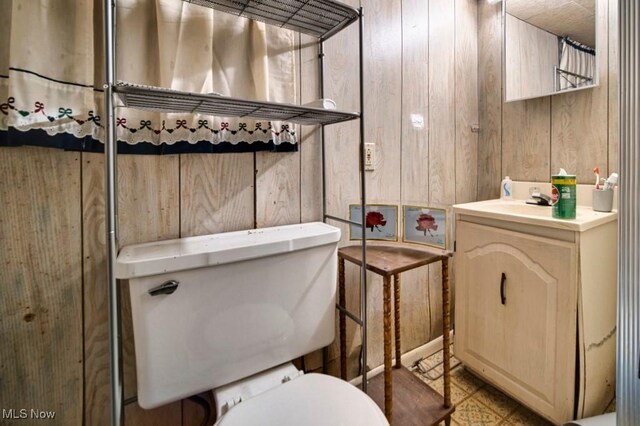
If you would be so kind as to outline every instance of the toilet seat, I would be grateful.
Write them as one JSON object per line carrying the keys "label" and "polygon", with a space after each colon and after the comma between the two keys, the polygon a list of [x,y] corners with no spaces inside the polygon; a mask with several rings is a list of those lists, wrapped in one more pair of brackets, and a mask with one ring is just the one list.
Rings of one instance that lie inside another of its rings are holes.
{"label": "toilet seat", "polygon": [[246,425],[277,426],[295,425],[316,426],[334,425],[355,426],[367,426],[388,425],[385,416],[373,400],[353,385],[331,376],[311,373],[296,378],[237,405],[219,419],[217,426],[242,426]]}

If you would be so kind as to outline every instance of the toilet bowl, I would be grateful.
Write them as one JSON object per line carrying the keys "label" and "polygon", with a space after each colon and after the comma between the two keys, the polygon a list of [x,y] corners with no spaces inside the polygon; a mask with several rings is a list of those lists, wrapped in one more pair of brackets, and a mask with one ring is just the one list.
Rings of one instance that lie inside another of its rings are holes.
{"label": "toilet bowl", "polygon": [[388,425],[379,407],[358,388],[333,377],[317,374],[302,374],[287,362],[331,344],[335,336],[335,302],[337,267],[337,248],[341,230],[327,224],[316,222],[163,241],[124,247],[119,253],[116,266],[116,277],[129,281],[136,360],[138,403],[142,408],[153,408],[208,390],[215,391],[219,425]]}
{"label": "toilet bowl", "polygon": [[332,376],[311,373],[300,376],[239,404],[231,409],[218,420],[215,426],[240,426],[256,424],[263,426],[302,425],[309,426],[375,426],[389,425],[381,410],[369,397],[354,386]]}

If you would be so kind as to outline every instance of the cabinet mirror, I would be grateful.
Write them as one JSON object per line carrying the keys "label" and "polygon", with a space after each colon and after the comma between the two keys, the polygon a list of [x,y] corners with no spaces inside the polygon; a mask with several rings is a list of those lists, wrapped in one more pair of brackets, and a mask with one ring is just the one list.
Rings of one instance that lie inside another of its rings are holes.
{"label": "cabinet mirror", "polygon": [[596,33],[597,5],[597,0],[503,0],[503,27],[504,97],[506,102],[537,97],[594,87],[598,84]]}

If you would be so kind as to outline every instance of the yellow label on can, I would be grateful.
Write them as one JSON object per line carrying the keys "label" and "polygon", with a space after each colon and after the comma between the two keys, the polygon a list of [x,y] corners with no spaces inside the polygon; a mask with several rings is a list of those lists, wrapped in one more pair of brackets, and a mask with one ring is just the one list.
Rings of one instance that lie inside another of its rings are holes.
{"label": "yellow label on can", "polygon": [[554,178],[553,180],[552,178],[552,184],[555,185],[576,185],[576,178],[568,179],[558,179]]}

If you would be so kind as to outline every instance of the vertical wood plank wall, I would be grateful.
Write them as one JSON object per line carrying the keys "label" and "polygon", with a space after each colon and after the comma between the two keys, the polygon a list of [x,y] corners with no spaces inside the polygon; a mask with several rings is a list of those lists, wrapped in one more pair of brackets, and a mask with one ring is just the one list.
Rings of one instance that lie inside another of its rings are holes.
{"label": "vertical wood plank wall", "polygon": [[[109,368],[104,226],[104,155],[25,147],[0,149],[0,203],[4,209],[0,217],[0,311],[4,344],[0,346],[0,391],[4,407],[32,407],[58,411],[54,425],[107,425],[109,420]],[[365,11],[365,140],[376,143],[376,170],[367,174],[368,200],[375,203],[448,205],[477,199],[477,136],[470,127],[478,122],[476,0],[361,0]],[[321,219],[320,131],[315,127],[297,128],[301,143],[299,153],[279,154],[178,155],[161,157],[119,156],[120,245],[219,232]],[[358,202],[358,121],[326,128],[328,212],[346,218],[349,204]],[[441,335],[439,272],[426,269],[403,276],[403,350],[410,350]],[[356,24],[326,42],[325,96],[334,99],[342,110],[358,110],[358,28]],[[203,415],[199,406],[186,400],[146,412],[133,403],[125,406],[126,425],[198,425]],[[319,97],[317,43],[309,37],[299,36],[297,62],[298,84],[295,101],[305,102]],[[370,323],[369,368],[382,364],[382,328],[380,282],[370,275],[368,316]],[[122,298],[125,399],[136,395],[134,354],[127,287],[123,282]],[[359,331],[349,324],[349,375],[357,374],[360,343]],[[349,268],[349,306],[357,311],[359,300],[357,268]],[[308,369],[320,368],[320,357],[316,353],[306,359]],[[337,349],[330,348],[330,370],[337,373]],[[344,244],[348,243],[348,227],[342,226]],[[358,0],[345,1],[357,8]],[[254,187],[258,203],[254,206]]]}
{"label": "vertical wood plank wall", "polygon": [[[431,0],[427,2],[414,0],[363,0],[365,31],[365,142],[374,142],[376,149],[375,171],[366,172],[368,202],[390,204],[401,205],[431,205],[446,207],[456,202],[472,201],[477,198],[476,167],[477,134],[471,132],[471,125],[477,124],[477,8],[475,0]],[[403,274],[402,287],[402,345],[406,352],[441,335],[440,284],[439,271],[423,268]],[[328,210],[330,214],[347,217],[349,204],[358,203],[358,123],[327,129]],[[357,107],[357,30],[351,28],[328,41],[326,48],[326,95],[348,110]],[[380,365],[382,360],[381,278],[369,273],[368,278],[369,369]],[[347,320],[348,374],[351,378],[359,372],[358,360],[361,346],[360,329]],[[347,302],[350,309],[357,313],[360,301],[358,268],[346,264]],[[343,230],[343,244],[348,244],[349,227],[335,223]],[[337,372],[337,363],[331,362],[330,369]],[[351,6],[358,6],[358,1],[350,1]]]}
{"label": "vertical wood plank wall", "polygon": [[[57,412],[57,424],[79,424],[83,414],[83,391],[82,268],[81,173],[80,154],[40,149],[2,149],[0,153],[0,277],[2,292],[0,299],[0,399],[3,409],[37,409]],[[25,423],[24,419],[14,423]]]}
{"label": "vertical wood plank wall", "polygon": [[559,66],[558,45],[558,37],[510,14],[505,14],[507,35],[504,46],[504,60],[509,78],[505,83],[506,91],[510,99],[520,99],[535,96],[541,93],[548,93],[555,87],[554,66]]}
{"label": "vertical wood plank wall", "polygon": [[515,102],[502,103],[501,3],[491,4],[486,0],[478,0],[478,11],[479,111],[481,128],[478,149],[478,199],[496,198],[499,194],[499,183],[504,175],[509,175],[513,180],[545,182],[561,167],[577,175],[579,183],[593,183],[593,166],[598,166],[603,176],[616,170],[618,146],[617,115],[617,0],[603,0],[598,3],[597,44],[599,50],[599,86],[593,89]]}

